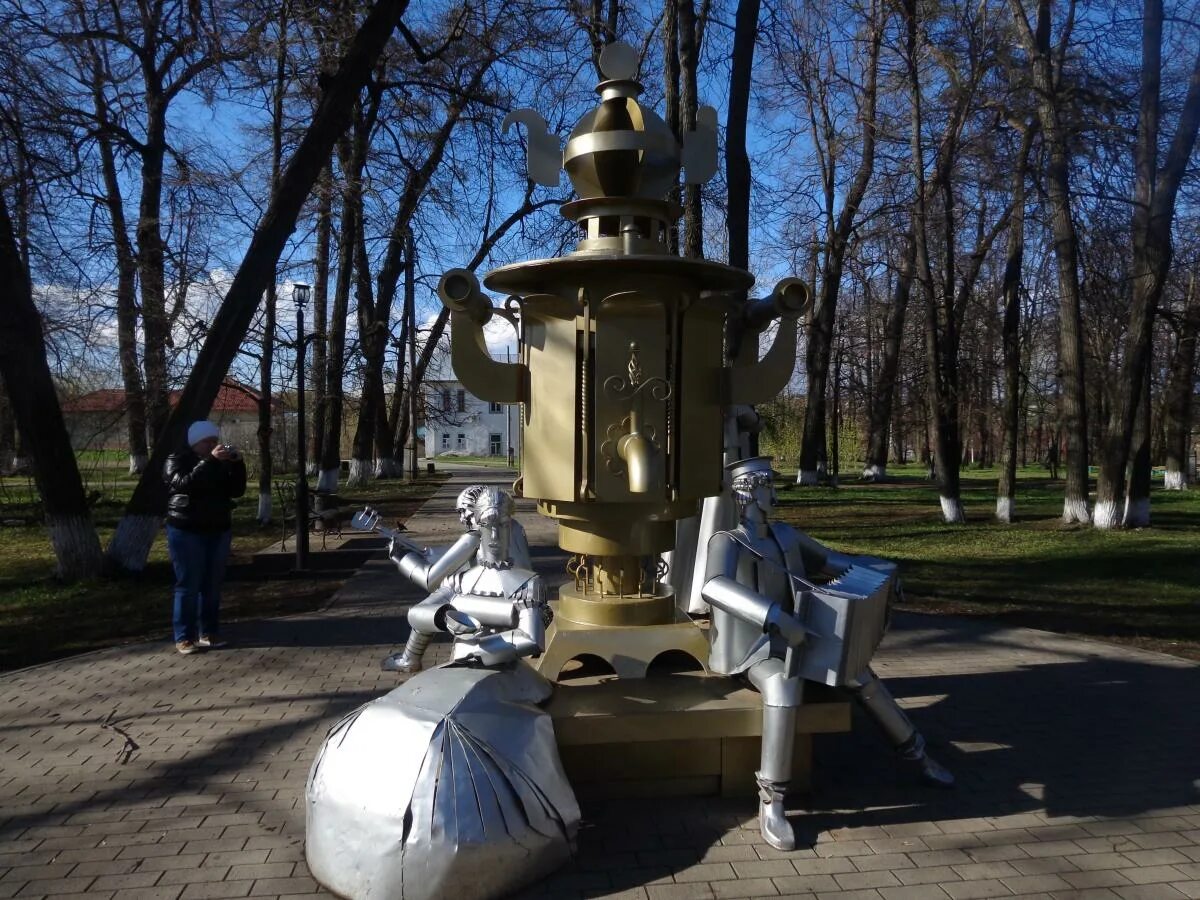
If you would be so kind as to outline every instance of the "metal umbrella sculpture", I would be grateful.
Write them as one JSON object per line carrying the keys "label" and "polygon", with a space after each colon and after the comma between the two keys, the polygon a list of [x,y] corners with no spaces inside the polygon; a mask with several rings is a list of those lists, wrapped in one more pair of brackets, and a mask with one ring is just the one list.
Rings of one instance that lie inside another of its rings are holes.
{"label": "metal umbrella sculpture", "polygon": [[348,716],[333,727],[311,772],[307,790],[307,858],[314,878],[340,895],[358,900],[477,900],[504,895],[550,873],[569,858],[579,820],[578,804],[560,765],[551,718],[536,705],[549,698],[550,684],[526,666],[503,670],[457,667],[433,668]]}

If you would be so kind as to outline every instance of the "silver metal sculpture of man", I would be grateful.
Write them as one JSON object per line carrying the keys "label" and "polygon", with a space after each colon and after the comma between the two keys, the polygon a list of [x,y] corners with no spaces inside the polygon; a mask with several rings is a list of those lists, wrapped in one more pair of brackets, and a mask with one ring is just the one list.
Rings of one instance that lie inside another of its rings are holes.
{"label": "silver metal sculpture of man", "polygon": [[[754,457],[728,465],[732,490],[739,512],[738,527],[715,534],[710,541],[702,594],[712,607],[710,667],[716,673],[745,676],[763,696],[762,758],[756,776],[760,791],[759,822],[765,840],[779,850],[795,849],[795,837],[784,813],[785,796],[791,778],[797,710],[801,702],[804,678],[849,689],[905,758],[920,765],[923,776],[936,784],[951,785],[954,777],[926,754],[924,740],[868,665],[886,627],[887,605],[896,582],[895,566],[879,559],[838,555],[785,524],[768,520],[776,503],[771,457]],[[808,573],[837,577],[821,586],[805,579]]]}
{"label": "silver metal sculpture of man", "polygon": [[[439,630],[456,635],[454,659],[474,659],[486,665],[540,653],[544,646],[545,617],[548,611],[544,586],[528,564],[528,544],[524,543],[524,566],[515,560],[512,547],[514,535],[513,500],[508,493],[493,487],[474,486],[460,494],[460,516],[471,529],[444,553],[432,561],[421,551],[405,548],[401,538],[394,535],[391,554],[403,575],[432,593],[407,614],[411,631],[403,651],[382,661],[384,670],[412,673],[420,670],[430,641]],[[448,615],[451,608],[461,616]],[[465,566],[474,557],[475,565]]]}

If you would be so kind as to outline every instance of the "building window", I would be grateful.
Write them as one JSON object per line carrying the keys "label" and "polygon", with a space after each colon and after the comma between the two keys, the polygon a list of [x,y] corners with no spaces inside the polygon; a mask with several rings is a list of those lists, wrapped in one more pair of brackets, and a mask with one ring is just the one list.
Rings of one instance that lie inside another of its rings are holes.
{"label": "building window", "polygon": [[497,414],[502,412],[501,404],[497,402],[491,402],[489,406],[489,412],[493,414]]}
{"label": "building window", "polygon": [[451,392],[449,388],[444,388],[442,391],[442,410],[446,412],[450,412],[452,408],[451,403]]}
{"label": "building window", "polygon": [[502,435],[498,433],[491,433],[489,438],[490,452],[491,456],[496,457],[501,455],[502,441]]}
{"label": "building window", "polygon": [[457,392],[457,412],[466,412],[466,397],[465,390],[459,389]]}
{"label": "building window", "polygon": [[441,438],[441,450],[449,450],[449,442],[450,438],[449,433],[442,433]]}
{"label": "building window", "polygon": [[465,434],[461,432],[457,434],[457,449],[461,450],[465,449]]}

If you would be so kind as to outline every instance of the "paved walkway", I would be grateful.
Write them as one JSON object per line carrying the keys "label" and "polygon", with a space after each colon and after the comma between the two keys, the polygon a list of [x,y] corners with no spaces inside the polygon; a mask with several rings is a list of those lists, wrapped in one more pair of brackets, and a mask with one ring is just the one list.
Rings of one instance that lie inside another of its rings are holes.
{"label": "paved walkway", "polygon": [[[1147,898],[1200,897],[1200,667],[1175,658],[1029,631],[933,617],[900,616],[878,659],[878,669],[961,782],[959,790],[945,794],[915,786],[864,722],[851,734],[817,738],[817,792],[798,801],[794,819],[805,849],[780,855],[757,840],[752,800],[589,804],[576,863],[529,893],[532,897],[719,898],[776,896],[944,900],[1016,895]],[[317,895],[303,861],[303,790],[308,768],[327,729],[342,715],[397,683],[376,666],[401,633],[406,594],[389,563],[369,563],[321,613],[230,627],[236,648],[192,657],[178,657],[167,641],[117,648],[0,676],[0,897],[179,898]],[[460,476],[409,522],[417,538],[434,543],[457,533],[452,500],[464,482]],[[553,529],[525,505],[522,514],[535,544],[552,545]],[[544,549],[538,565],[561,570],[562,556]],[[470,480],[503,479],[494,469]]]}

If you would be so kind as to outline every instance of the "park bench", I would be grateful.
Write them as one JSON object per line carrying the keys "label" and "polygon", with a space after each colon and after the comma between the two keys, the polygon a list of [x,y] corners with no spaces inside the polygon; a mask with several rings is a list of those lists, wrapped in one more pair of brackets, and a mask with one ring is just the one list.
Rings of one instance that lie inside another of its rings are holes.
{"label": "park bench", "polygon": [[[322,550],[326,549],[326,540],[330,535],[341,538],[342,534],[342,513],[338,496],[328,492],[318,492],[310,493],[307,527],[310,533],[321,535]],[[279,509],[282,526],[281,549],[286,551],[287,537],[294,532],[298,513],[296,507],[296,488],[297,484],[295,480],[275,480],[273,484],[276,503]]]}

